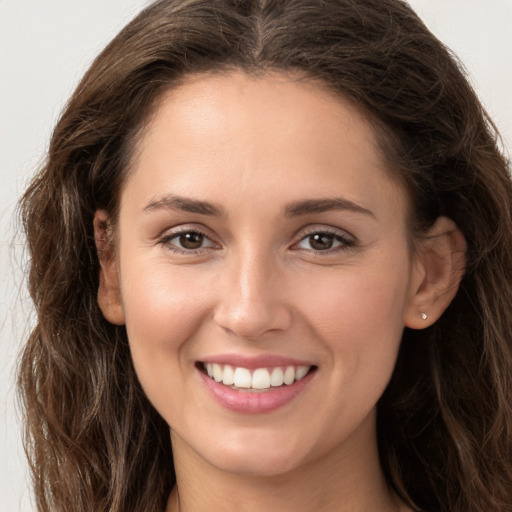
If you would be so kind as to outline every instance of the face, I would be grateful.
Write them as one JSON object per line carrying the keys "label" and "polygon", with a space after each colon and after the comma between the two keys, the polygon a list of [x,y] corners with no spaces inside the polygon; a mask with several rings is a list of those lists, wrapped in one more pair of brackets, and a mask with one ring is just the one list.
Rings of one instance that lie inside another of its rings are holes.
{"label": "face", "polygon": [[232,472],[270,475],[302,467],[324,457],[345,456],[375,442],[375,407],[392,374],[406,316],[416,284],[414,267],[408,244],[405,195],[386,169],[371,127],[355,109],[314,84],[277,75],[254,78],[236,73],[226,76],[202,76],[167,94],[139,144],[133,167],[121,194],[116,269],[107,280],[119,293],[104,291],[115,304],[105,315],[114,323],[125,323],[136,371],[148,398],[171,427],[174,442],[188,448],[209,465]]}

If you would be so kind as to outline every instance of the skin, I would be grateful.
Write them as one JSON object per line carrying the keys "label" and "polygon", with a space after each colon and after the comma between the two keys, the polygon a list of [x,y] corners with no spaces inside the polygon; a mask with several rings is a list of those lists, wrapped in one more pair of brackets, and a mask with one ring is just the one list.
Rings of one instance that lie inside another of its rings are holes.
{"label": "skin", "polygon": [[[404,326],[422,329],[437,319],[454,296],[459,278],[464,241],[451,221],[441,218],[412,255],[407,228],[408,199],[380,156],[373,129],[356,109],[312,83],[270,74],[256,78],[234,73],[196,77],[166,95],[142,138],[121,198],[116,251],[105,244],[100,221],[109,221],[105,211],[97,211],[95,223],[101,264],[99,304],[109,322],[126,325],[136,372],[149,399],[170,426],[178,483],[169,501],[168,510],[394,511],[407,509],[389,492],[378,460],[375,407],[392,374]],[[212,399],[202,380],[196,363],[219,354],[289,356],[316,366],[316,372],[302,392],[285,406],[269,413],[248,415],[227,410]],[[324,211],[290,213],[290,205],[306,200],[330,199],[337,197],[346,202]],[[177,197],[214,204],[218,212],[190,212],[169,199]],[[183,232],[201,232],[199,251],[183,248]],[[327,233],[327,249],[312,245],[312,233]]]}

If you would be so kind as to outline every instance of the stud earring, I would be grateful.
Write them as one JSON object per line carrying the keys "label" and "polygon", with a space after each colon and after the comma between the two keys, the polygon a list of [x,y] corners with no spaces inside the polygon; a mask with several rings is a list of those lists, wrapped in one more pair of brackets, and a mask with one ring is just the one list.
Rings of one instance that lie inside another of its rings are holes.
{"label": "stud earring", "polygon": [[426,313],[422,312],[421,314],[421,318],[424,320],[425,320],[429,317],[428,316]]}

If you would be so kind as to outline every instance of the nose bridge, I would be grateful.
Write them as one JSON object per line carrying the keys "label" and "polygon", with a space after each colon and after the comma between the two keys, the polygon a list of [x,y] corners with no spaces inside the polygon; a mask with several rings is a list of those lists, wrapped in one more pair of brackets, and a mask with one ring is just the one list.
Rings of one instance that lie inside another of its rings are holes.
{"label": "nose bridge", "polygon": [[252,254],[242,259],[239,263],[238,285],[239,293],[239,304],[243,313],[246,317],[254,316],[254,320],[260,315],[264,318],[264,312],[268,314],[278,306],[279,302],[278,290],[275,286],[279,279],[277,265],[273,258],[267,254]]}
{"label": "nose bridge", "polygon": [[220,297],[215,317],[216,323],[226,330],[240,338],[247,339],[254,339],[269,331],[284,330],[288,326],[290,319],[290,312],[283,301],[279,265],[275,258],[269,252],[253,247],[248,247],[244,250],[235,251],[224,268],[220,290]]}

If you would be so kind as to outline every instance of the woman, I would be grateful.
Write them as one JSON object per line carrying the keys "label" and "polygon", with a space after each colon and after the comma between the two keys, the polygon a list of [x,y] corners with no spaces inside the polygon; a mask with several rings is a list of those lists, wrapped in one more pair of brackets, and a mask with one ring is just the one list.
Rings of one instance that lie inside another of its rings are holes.
{"label": "woman", "polygon": [[408,7],[401,1],[158,1],[146,9],[113,40],[86,74],[55,129],[47,162],[22,199],[21,209],[31,255],[30,286],[39,321],[27,343],[20,369],[20,387],[26,411],[27,438],[39,510],[110,511],[262,510],[503,511],[512,510],[511,359],[511,188],[506,163],[496,146],[497,133],[455,62]]}

